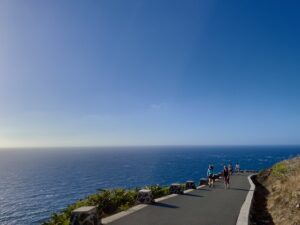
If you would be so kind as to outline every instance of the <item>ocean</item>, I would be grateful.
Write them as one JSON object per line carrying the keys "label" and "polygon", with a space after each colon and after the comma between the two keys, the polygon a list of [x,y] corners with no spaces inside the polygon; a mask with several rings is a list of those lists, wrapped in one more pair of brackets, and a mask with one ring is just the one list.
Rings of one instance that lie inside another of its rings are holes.
{"label": "ocean", "polygon": [[126,188],[132,188],[155,184],[166,185],[175,182],[184,182],[191,179],[198,182],[200,178],[205,176],[208,164],[213,164],[216,171],[221,171],[224,164],[240,162],[241,169],[261,170],[268,167],[277,162],[300,154],[300,146],[269,146],[243,147],[239,146],[231,147],[182,147],[178,146],[170,147],[129,147],[83,148],[27,149],[1,149],[0,154],[0,225],[30,225],[40,224],[48,219],[52,213],[57,212],[75,201],[95,192],[99,189],[106,189],[119,187]]}

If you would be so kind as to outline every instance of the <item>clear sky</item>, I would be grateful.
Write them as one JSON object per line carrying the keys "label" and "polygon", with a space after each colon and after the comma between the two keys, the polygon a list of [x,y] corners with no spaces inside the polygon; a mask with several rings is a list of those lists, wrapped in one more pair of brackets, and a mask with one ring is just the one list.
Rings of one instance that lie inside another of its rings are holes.
{"label": "clear sky", "polygon": [[80,146],[119,145],[221,145],[300,144],[300,24],[299,1],[263,1],[259,0],[237,1],[190,0],[186,1],[142,0],[60,1],[33,1],[1,0],[0,8],[0,147],[27,146]]}

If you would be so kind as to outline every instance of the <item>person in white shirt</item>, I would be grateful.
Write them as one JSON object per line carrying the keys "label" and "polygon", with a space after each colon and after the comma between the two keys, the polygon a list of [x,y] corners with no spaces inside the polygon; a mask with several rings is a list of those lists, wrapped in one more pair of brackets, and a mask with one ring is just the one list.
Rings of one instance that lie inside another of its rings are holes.
{"label": "person in white shirt", "polygon": [[239,163],[236,163],[235,168],[235,172],[238,173],[240,172],[240,167]]}

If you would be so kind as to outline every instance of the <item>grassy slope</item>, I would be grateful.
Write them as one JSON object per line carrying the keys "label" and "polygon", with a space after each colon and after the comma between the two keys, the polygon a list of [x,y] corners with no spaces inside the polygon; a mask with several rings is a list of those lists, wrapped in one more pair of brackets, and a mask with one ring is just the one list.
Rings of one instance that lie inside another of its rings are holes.
{"label": "grassy slope", "polygon": [[292,159],[286,160],[276,164],[270,169],[262,172],[257,176],[257,181],[269,192],[266,198],[267,202],[266,207],[273,220],[274,224],[279,225],[300,225],[300,210],[297,206],[300,202],[300,156]]}

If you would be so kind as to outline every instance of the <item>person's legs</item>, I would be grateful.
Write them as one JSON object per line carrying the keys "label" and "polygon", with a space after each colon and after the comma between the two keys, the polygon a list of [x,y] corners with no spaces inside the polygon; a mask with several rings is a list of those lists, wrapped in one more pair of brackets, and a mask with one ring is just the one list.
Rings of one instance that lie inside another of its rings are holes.
{"label": "person's legs", "polygon": [[228,177],[225,177],[224,180],[225,188],[226,190],[229,186],[229,181]]}
{"label": "person's legs", "polygon": [[227,188],[229,188],[229,176],[227,179]]}
{"label": "person's legs", "polygon": [[210,175],[208,179],[208,181],[209,187],[213,187],[214,184],[213,177]]}

